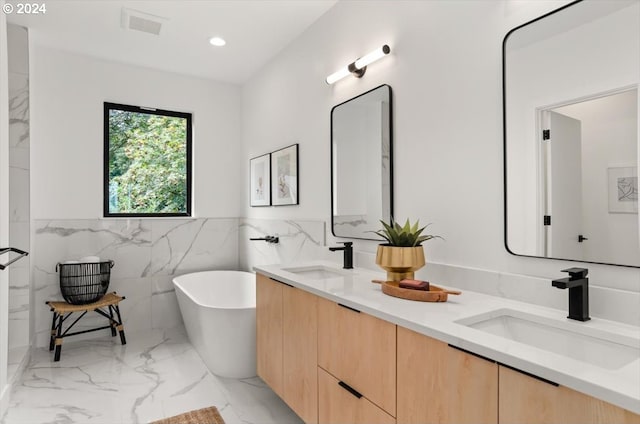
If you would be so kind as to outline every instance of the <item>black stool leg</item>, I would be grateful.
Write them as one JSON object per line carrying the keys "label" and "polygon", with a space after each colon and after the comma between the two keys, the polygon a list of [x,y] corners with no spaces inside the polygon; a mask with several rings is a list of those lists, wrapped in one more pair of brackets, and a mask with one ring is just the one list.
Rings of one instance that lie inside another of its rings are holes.
{"label": "black stool leg", "polygon": [[110,319],[111,333],[112,337],[115,337],[116,335],[116,323],[113,319],[113,306],[111,305],[109,305],[109,315]]}
{"label": "black stool leg", "polygon": [[118,330],[120,335],[121,343],[122,345],[126,345],[126,339],[123,326],[123,321],[119,310],[119,306],[117,304],[113,306],[115,310],[118,318],[119,323]]}
{"label": "black stool leg", "polygon": [[118,326],[120,327],[119,331],[121,342],[122,345],[126,345],[126,339],[124,330],[122,325]]}
{"label": "black stool leg", "polygon": [[53,316],[51,330],[50,338],[49,351],[53,351],[55,344],[56,328],[56,324],[57,314],[54,310],[53,312]]}
{"label": "black stool leg", "polygon": [[56,362],[60,360],[61,351],[63,339],[62,336],[62,329],[63,315],[59,315],[57,327],[57,335],[55,339],[55,344],[54,361]]}
{"label": "black stool leg", "polygon": [[[57,345],[55,346],[54,361],[57,362],[60,360],[61,352],[61,345]],[[60,341],[62,340],[61,338]]]}

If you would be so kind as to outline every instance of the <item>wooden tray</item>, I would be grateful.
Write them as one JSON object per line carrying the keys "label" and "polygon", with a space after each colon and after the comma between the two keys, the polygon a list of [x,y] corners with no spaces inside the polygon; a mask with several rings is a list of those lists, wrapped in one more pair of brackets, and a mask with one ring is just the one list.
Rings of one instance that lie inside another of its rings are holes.
{"label": "wooden tray", "polygon": [[382,292],[387,295],[404,299],[425,302],[446,302],[448,298],[448,294],[456,295],[460,295],[461,291],[443,289],[430,283],[430,290],[428,291],[417,290],[401,288],[398,281],[385,281],[381,282],[382,288]]}

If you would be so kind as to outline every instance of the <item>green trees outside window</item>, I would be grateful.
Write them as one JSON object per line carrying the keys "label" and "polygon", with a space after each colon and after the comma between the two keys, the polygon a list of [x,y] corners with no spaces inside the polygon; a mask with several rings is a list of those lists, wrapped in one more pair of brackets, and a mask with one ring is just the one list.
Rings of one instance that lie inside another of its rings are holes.
{"label": "green trees outside window", "polygon": [[191,216],[191,114],[152,109],[146,109],[133,106],[104,103],[105,133],[104,216]]}

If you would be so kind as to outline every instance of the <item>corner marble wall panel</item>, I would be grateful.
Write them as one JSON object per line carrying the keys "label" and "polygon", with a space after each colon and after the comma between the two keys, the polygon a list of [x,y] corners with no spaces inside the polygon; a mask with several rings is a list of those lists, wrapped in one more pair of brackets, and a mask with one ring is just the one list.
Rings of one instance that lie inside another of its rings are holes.
{"label": "corner marble wall panel", "polygon": [[[30,177],[29,94],[28,33],[26,28],[14,25],[8,25],[7,32],[8,37],[9,127],[9,235],[10,245],[26,251],[30,251],[30,189]],[[30,257],[26,256],[9,267],[9,328],[8,335],[10,356],[18,363],[30,342]]]}
{"label": "corner marble wall panel", "polygon": [[[36,288],[36,345],[43,346],[47,345],[51,323],[50,311],[44,304],[45,300],[61,299],[58,275],[55,270],[56,264],[68,260],[76,260],[84,256],[93,255],[114,261],[116,266],[112,269],[109,291],[115,291],[127,298],[120,304],[126,332],[159,328],[171,328],[181,325],[181,317],[171,280],[176,275],[210,269],[238,269],[238,220],[234,218],[219,219],[103,219],[81,220],[35,220],[34,265],[33,269]],[[99,316],[86,317],[77,324],[79,329],[91,327],[101,322]]]}
{"label": "corner marble wall panel", "polygon": [[[337,260],[335,255],[330,255],[325,243],[325,221],[276,220],[241,218],[239,228],[240,270],[253,271],[253,266],[277,263],[287,263],[312,260]],[[279,236],[279,244],[273,244],[262,241],[250,241],[249,238],[261,238],[267,235]]]}

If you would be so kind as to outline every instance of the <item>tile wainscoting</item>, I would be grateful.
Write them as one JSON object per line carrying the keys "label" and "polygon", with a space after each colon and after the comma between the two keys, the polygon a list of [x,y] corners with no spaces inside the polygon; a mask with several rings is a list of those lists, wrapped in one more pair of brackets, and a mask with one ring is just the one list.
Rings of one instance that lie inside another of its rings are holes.
{"label": "tile wainscoting", "polygon": [[[33,275],[35,287],[35,301],[34,310],[37,347],[48,346],[51,322],[51,314],[44,302],[51,299],[61,299],[56,263],[91,255],[113,260],[115,265],[111,272],[110,289],[127,297],[121,304],[126,332],[156,328],[164,329],[180,326],[182,321],[171,279],[175,276],[204,270],[223,269],[252,271],[253,266],[260,264],[281,263],[320,259],[341,261],[341,255],[330,255],[325,245],[325,223],[320,221],[269,220],[238,218],[203,218],[199,219],[99,219],[77,220],[34,220]],[[78,329],[94,326],[101,318],[88,316],[78,323]],[[248,241],[266,235],[279,235],[279,244],[270,244],[263,241]],[[79,337],[96,338],[90,333]]]}
{"label": "tile wainscoting", "polygon": [[[33,275],[35,290],[35,304],[31,315],[36,318],[36,346],[47,346],[51,322],[50,313],[44,302],[49,299],[60,299],[59,282],[55,267],[58,262],[94,255],[115,261],[109,288],[128,297],[121,305],[127,331],[179,327],[182,322],[171,280],[176,275],[212,269],[252,270],[255,265],[321,260],[342,263],[342,252],[330,252],[327,247],[327,229],[325,221],[236,218],[201,218],[197,219],[134,219],[34,220]],[[525,275],[444,264],[430,263],[417,273],[417,277],[459,288],[561,309],[567,308],[567,292],[552,288],[548,279]],[[640,293],[600,287],[593,280],[591,288],[591,315],[640,326]],[[364,251],[373,248],[371,242],[358,242],[354,247],[355,265],[380,271],[375,264],[375,253]],[[248,240],[268,236],[279,236],[279,244]],[[83,319],[83,324],[94,325],[88,317]]]}
{"label": "tile wainscoting", "polygon": [[[254,266],[267,264],[300,262],[310,260],[342,260],[340,254],[331,254],[326,247],[325,238],[325,221],[274,220],[241,218],[239,229],[239,244],[240,270],[252,271]],[[250,241],[251,238],[260,238],[268,235],[279,237],[279,243],[274,244],[263,241]]]}
{"label": "tile wainscoting", "polygon": [[[44,302],[50,299],[61,299],[56,263],[91,255],[116,262],[112,270],[109,290],[127,296],[121,304],[125,328],[128,332],[156,328],[171,328],[180,326],[182,322],[171,280],[176,275],[211,269],[238,269],[238,218],[233,218],[211,219],[101,219],[79,220],[34,220],[35,228],[33,266],[35,289],[36,346],[44,346],[48,344],[51,321],[51,314]],[[90,326],[100,317],[87,317],[77,325]]]}

